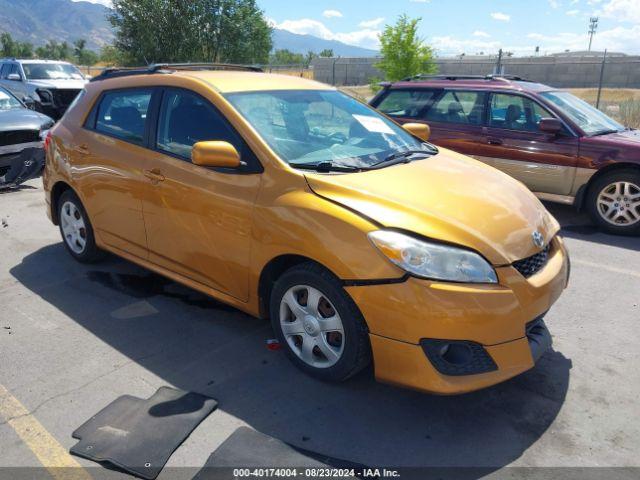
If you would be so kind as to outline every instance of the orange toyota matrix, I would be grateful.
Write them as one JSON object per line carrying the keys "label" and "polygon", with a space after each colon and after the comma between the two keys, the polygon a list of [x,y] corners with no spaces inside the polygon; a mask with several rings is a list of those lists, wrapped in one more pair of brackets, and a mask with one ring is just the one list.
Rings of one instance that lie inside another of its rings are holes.
{"label": "orange toyota matrix", "polygon": [[324,380],[341,381],[373,362],[378,380],[446,395],[490,386],[530,369],[552,344],[543,317],[567,285],[570,267],[557,222],[521,183],[481,162],[428,143],[428,126],[413,123],[402,127],[366,105],[326,85],[303,79],[217,65],[158,65],[142,69],[108,70],[88,84],[46,140],[47,159],[44,178],[49,217],[59,227],[68,252],[80,262],[95,262],[106,250],[221,300],[252,315],[270,318],[276,335],[292,362],[309,374]]}

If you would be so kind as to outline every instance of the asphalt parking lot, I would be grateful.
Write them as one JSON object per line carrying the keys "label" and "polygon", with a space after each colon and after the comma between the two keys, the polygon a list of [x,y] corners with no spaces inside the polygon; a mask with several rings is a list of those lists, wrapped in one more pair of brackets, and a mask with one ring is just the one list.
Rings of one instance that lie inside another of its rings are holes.
{"label": "asphalt parking lot", "polygon": [[324,384],[297,371],[280,351],[269,351],[264,344],[272,335],[267,324],[112,256],[99,265],[79,265],[65,251],[56,228],[46,219],[41,179],[32,180],[18,190],[0,194],[0,467],[38,467],[43,463],[67,465],[73,461],[87,468],[91,477],[122,475],[93,467],[94,463],[62,454],[76,442],[70,433],[121,394],[149,397],[163,384],[210,395],[219,401],[219,408],[206,419],[173,455],[159,479],[182,474],[189,479],[214,449],[242,424],[306,449],[371,466],[487,466],[485,473],[498,473],[502,467],[628,467],[640,464],[640,429],[638,401],[640,394],[640,239],[610,236],[595,231],[584,217],[566,206],[547,205],[561,222],[573,262],[570,286],[545,319],[554,337],[554,350],[544,356],[534,369],[503,384],[479,392],[455,397],[432,396],[375,383],[370,370],[341,385]]}

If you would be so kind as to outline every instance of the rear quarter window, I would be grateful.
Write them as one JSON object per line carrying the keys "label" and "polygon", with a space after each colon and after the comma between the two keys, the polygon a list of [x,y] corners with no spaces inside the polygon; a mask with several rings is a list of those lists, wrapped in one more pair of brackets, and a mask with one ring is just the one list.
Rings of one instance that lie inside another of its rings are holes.
{"label": "rear quarter window", "polygon": [[433,97],[435,92],[432,90],[424,90],[391,90],[376,107],[380,111],[392,117],[399,117],[418,118],[423,110],[425,109]]}
{"label": "rear quarter window", "polygon": [[102,97],[97,108],[95,123],[95,130],[121,139],[132,143],[143,144],[147,113],[152,95],[152,89],[138,89],[133,90],[106,92]]}

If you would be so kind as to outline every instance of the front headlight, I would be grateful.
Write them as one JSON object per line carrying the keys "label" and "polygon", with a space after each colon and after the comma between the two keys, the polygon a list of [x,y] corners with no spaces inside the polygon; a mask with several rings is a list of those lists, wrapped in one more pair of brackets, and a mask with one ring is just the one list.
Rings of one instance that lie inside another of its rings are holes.
{"label": "front headlight", "polygon": [[368,236],[376,247],[392,262],[407,272],[415,276],[428,279],[469,283],[497,283],[497,275],[492,266],[482,257],[477,253],[461,248],[441,244],[425,242],[399,232],[379,230],[369,233]]}

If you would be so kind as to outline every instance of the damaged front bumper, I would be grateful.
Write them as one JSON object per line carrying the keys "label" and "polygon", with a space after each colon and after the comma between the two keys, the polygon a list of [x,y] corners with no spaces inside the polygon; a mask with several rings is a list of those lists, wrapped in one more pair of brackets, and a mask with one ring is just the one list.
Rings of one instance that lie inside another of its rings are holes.
{"label": "damaged front bumper", "polygon": [[24,144],[0,146],[0,189],[5,189],[14,187],[30,179],[38,176],[42,171],[44,167],[45,157],[43,142],[32,142]]}

